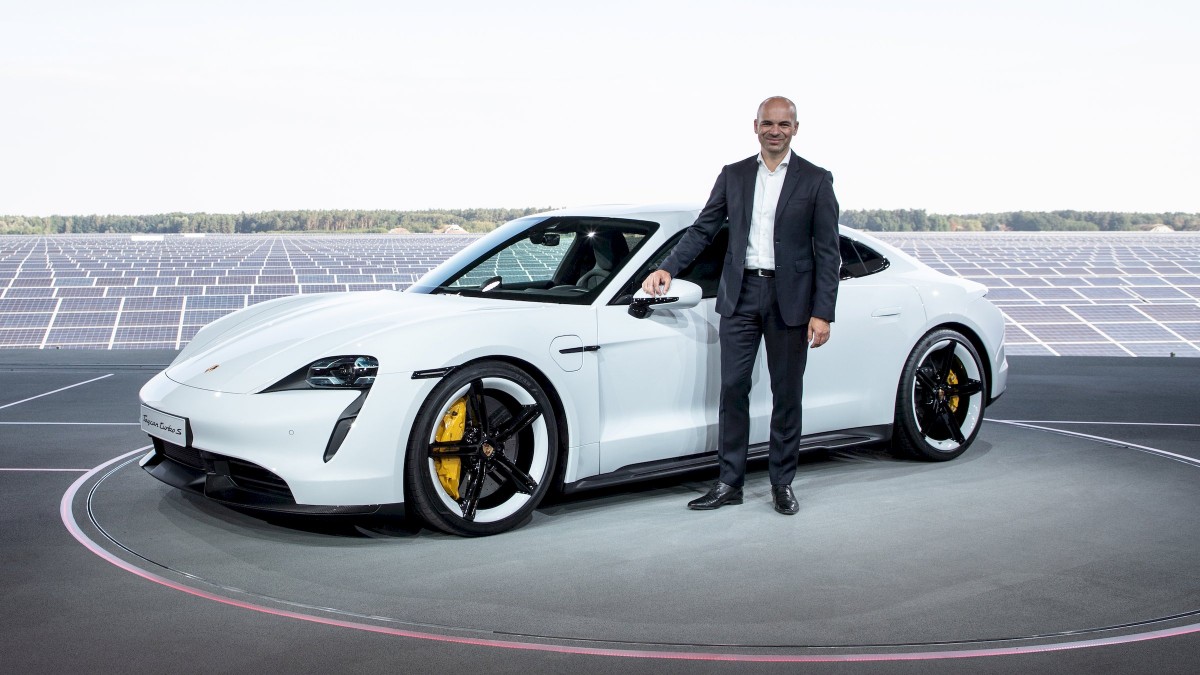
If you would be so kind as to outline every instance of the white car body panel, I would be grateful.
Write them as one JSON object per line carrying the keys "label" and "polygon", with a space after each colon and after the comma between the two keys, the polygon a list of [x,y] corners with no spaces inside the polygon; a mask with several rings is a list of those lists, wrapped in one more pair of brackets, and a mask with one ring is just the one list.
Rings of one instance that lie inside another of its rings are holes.
{"label": "white car body panel", "polygon": [[[659,225],[590,304],[560,304],[449,294],[377,292],[296,296],[263,303],[228,315],[205,327],[169,367],[141,389],[142,404],[189,420],[194,448],[258,465],[283,479],[300,505],[396,504],[406,502],[403,474],[412,422],[439,380],[413,377],[415,372],[451,368],[480,359],[505,359],[536,375],[560,403],[564,432],[562,481],[568,484],[638,464],[716,451],[719,374],[718,317],[711,297],[690,308],[658,309],[642,321],[629,316],[627,304],[612,304],[625,280],[644,267],[665,241],[694,221],[698,208],[613,206],[555,212],[552,216],[594,216],[655,222]],[[892,265],[885,271],[842,281],[830,343],[810,353],[805,381],[804,434],[892,424],[900,371],[915,342],[932,328],[952,324],[976,335],[991,367],[990,395],[1003,393],[1007,377],[1001,314],[984,299],[984,286],[940,274],[885,243],[843,227],[843,235],[861,241],[886,256]],[[321,358],[363,354],[379,359],[378,373],[346,438],[329,461],[322,459],[334,426],[359,393],[339,390],[264,391]],[[765,354],[760,351],[751,398],[751,444],[766,443],[772,402]],[[433,270],[459,269],[490,241],[487,237]]]}
{"label": "white car body panel", "polygon": [[600,440],[600,472],[609,472],[628,465],[702,452],[715,451],[719,378],[719,352],[717,346],[717,318],[713,309],[715,300],[710,298],[691,309],[672,311],[657,310],[645,320],[631,320],[625,306],[606,306],[599,309],[599,373],[601,435]]}

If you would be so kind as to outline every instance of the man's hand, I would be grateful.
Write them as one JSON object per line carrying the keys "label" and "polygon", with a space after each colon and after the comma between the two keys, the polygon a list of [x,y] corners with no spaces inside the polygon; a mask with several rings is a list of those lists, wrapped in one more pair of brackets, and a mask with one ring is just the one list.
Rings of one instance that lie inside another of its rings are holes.
{"label": "man's hand", "polygon": [[672,278],[670,274],[664,270],[659,269],[653,272],[645,279],[642,285],[642,289],[648,294],[655,297],[665,294],[669,289]]}
{"label": "man's hand", "polygon": [[811,348],[817,348],[829,341],[831,328],[829,322],[823,319],[816,317],[811,317],[809,322],[808,333],[808,338]]}

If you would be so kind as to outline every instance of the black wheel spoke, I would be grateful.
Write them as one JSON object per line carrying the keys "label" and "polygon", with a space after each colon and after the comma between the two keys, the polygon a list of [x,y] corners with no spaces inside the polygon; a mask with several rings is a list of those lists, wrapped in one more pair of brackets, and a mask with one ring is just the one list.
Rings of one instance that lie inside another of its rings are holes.
{"label": "black wheel spoke", "polygon": [[932,366],[924,366],[916,370],[916,378],[928,391],[932,392],[938,390],[938,384],[935,379],[936,373]]}
{"label": "black wheel spoke", "polygon": [[936,367],[936,380],[940,383],[945,383],[948,379],[954,359],[954,355],[957,343],[952,340],[946,346],[936,351],[934,355],[938,364]]}
{"label": "black wheel spoke", "polygon": [[982,391],[982,383],[978,380],[969,379],[957,385],[952,385],[947,388],[947,395],[952,396],[969,397]]}
{"label": "black wheel spoke", "polygon": [[531,495],[538,489],[538,483],[506,455],[502,451],[494,454],[492,466],[496,471],[512,482],[514,488],[520,492]]}
{"label": "black wheel spoke", "polygon": [[965,442],[965,438],[959,429],[957,421],[946,404],[942,404],[938,406],[938,418],[946,429],[957,443],[961,444]]}
{"label": "black wheel spoke", "polygon": [[485,477],[483,469],[480,463],[476,463],[472,468],[467,478],[465,488],[462,492],[463,496],[459,503],[463,511],[463,516],[466,521],[474,521],[479,499],[482,489]]}
{"label": "black wheel spoke", "polygon": [[514,417],[508,421],[496,432],[495,437],[502,442],[506,441],[522,431],[535,421],[541,414],[540,408],[535,404],[523,406],[520,412]]}
{"label": "black wheel spoke", "polygon": [[484,396],[482,381],[477,379],[470,383],[467,397],[468,419],[485,434],[489,432],[489,424]]}
{"label": "black wheel spoke", "polygon": [[471,443],[463,441],[448,441],[444,442],[434,442],[429,445],[430,456],[433,459],[453,457],[466,457],[478,455],[481,447],[480,443]]}

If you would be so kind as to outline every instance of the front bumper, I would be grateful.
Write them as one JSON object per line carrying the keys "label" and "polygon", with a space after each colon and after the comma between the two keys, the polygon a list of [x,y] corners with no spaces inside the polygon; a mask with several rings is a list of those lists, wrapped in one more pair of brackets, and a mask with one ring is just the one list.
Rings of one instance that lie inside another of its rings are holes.
{"label": "front bumper", "polygon": [[381,505],[321,505],[297,504],[286,481],[273,473],[252,463],[172,444],[153,437],[154,449],[140,461],[141,467],[156,478],[171,486],[199,494],[218,502],[234,506],[278,512],[317,515],[365,515],[379,512]]}
{"label": "front bumper", "polygon": [[183,385],[159,374],[144,386],[139,397],[144,405],[187,419],[191,443],[185,447],[155,438],[155,449],[143,459],[143,468],[162,481],[230,504],[281,511],[316,513],[366,513],[381,506],[404,503],[403,484],[404,457],[412,418],[431,381],[413,380],[405,374],[378,379],[366,397],[354,424],[337,451],[327,462],[323,456],[342,411],[358,396],[358,392],[329,390],[284,391],[254,394],[216,392]]}

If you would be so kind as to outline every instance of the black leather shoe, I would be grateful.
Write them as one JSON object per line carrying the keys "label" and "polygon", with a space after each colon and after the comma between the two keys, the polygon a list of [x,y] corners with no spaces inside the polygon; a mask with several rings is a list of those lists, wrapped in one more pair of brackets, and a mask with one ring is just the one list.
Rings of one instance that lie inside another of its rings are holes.
{"label": "black leather shoe", "polygon": [[694,510],[713,510],[727,504],[735,505],[743,503],[743,492],[742,488],[728,485],[718,481],[711,490],[703,496],[688,503],[688,508]]}
{"label": "black leather shoe", "polygon": [[772,488],[774,507],[777,512],[787,515],[793,515],[797,513],[799,509],[798,501],[789,485],[773,485]]}

